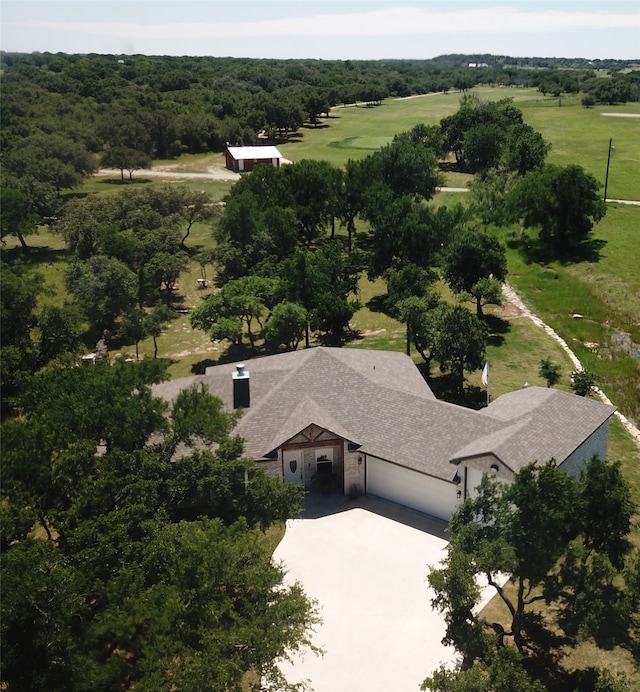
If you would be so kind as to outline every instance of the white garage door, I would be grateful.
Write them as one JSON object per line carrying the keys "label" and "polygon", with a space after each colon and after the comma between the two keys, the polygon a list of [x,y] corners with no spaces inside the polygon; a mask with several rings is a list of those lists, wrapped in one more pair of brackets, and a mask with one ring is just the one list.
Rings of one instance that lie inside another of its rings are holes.
{"label": "white garage door", "polygon": [[366,477],[367,493],[390,500],[411,508],[442,519],[448,520],[452,514],[456,501],[456,486],[426,475],[368,456],[367,461]]}

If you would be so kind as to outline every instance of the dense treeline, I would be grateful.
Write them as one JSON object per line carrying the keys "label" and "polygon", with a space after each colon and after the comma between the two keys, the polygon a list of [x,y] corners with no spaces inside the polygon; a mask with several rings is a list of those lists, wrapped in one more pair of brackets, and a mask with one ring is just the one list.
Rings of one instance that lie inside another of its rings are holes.
{"label": "dense treeline", "polygon": [[153,360],[135,363],[99,361],[91,367],[78,367],[69,359],[27,381],[19,403],[21,415],[2,424],[3,459],[1,555],[3,582],[1,617],[3,688],[15,692],[31,690],[67,691],[124,690],[240,690],[248,672],[277,689],[286,689],[275,661],[308,644],[309,629],[317,622],[317,612],[298,584],[283,585],[283,569],[271,560],[272,547],[263,530],[300,512],[303,488],[271,477],[242,455],[243,441],[232,432],[239,414],[223,412],[221,401],[200,388],[182,391],[171,405],[152,395],[151,385],[164,377],[162,362]]}
{"label": "dense treeline", "polygon": [[584,106],[637,100],[640,93],[640,72],[621,72],[628,63],[614,63],[616,71],[610,79],[598,76],[590,66],[558,70],[553,59],[534,70],[531,64],[486,56],[486,61],[471,62],[468,56],[447,56],[430,61],[395,60],[375,61],[269,60],[226,58],[1,53],[2,187],[11,190],[12,200],[30,212],[29,219],[56,216],[60,209],[60,191],[76,187],[100,166],[119,169],[122,175],[150,166],[153,160],[177,157],[184,153],[221,152],[228,143],[248,145],[266,141],[280,142],[306,124],[313,126],[337,104],[375,105],[386,98],[455,90],[465,92],[479,84],[533,86],[544,94],[583,93]]}
{"label": "dense treeline", "polygon": [[516,68],[561,70],[606,70],[612,72],[617,72],[638,68],[639,60],[594,59],[551,57],[518,57],[489,54],[448,54],[434,58],[431,62],[438,64],[461,67],[470,63],[481,64],[485,63],[492,66],[501,66],[505,68],[518,67]]}
{"label": "dense treeline", "polygon": [[[19,372],[34,372],[66,351],[80,347],[81,319],[87,327],[85,343],[103,348],[119,342],[137,344],[148,336],[156,337],[171,317],[173,287],[191,260],[215,266],[218,290],[191,313],[191,325],[241,351],[245,337],[252,353],[309,345],[312,331],[326,343],[339,344],[351,337],[350,321],[358,308],[357,287],[361,273],[384,278],[389,288],[384,310],[407,325],[407,353],[413,346],[429,366],[433,359],[453,377],[455,397],[463,394],[464,372],[481,368],[487,337],[482,307],[500,302],[500,283],[507,274],[503,248],[486,228],[518,221],[533,232],[520,235],[522,247],[542,258],[568,257],[587,249],[592,225],[604,215],[604,204],[597,198],[598,183],[578,166],[562,168],[544,165],[549,146],[540,134],[524,123],[522,114],[509,99],[486,103],[464,94],[458,111],[434,126],[418,125],[375,153],[338,169],[325,161],[305,160],[278,168],[263,166],[234,184],[222,207],[212,205],[208,196],[177,186],[137,190],[124,188],[116,195],[72,199],[48,224],[65,239],[72,258],[64,277],[72,310],[37,312],[38,280],[26,284],[17,267],[4,272],[3,313],[8,329],[3,340],[3,385],[15,387]],[[437,207],[429,203],[441,181],[440,168],[446,158],[458,170],[474,174],[470,207]],[[34,223],[33,200],[19,190],[6,189],[3,194],[6,220],[2,232],[24,239],[25,224]],[[185,244],[193,222],[213,222],[213,246],[194,255]],[[433,288],[437,277],[443,277],[455,293],[475,304],[476,316],[462,306],[448,307]],[[346,228],[346,234],[335,235],[338,224]]]}
{"label": "dense treeline", "polygon": [[[451,56],[428,61],[400,60],[372,61],[273,60],[198,57],[169,57],[2,53],[3,118],[4,146],[9,145],[14,137],[32,136],[40,132],[65,134],[95,154],[115,145],[143,151],[155,158],[223,149],[226,142],[252,144],[260,131],[286,133],[308,121],[315,122],[318,116],[337,104],[376,103],[387,97],[398,97],[457,89],[465,90],[481,84],[534,86],[549,94],[558,88],[563,92],[577,92],[586,86],[592,88],[596,65],[586,63],[568,70],[556,60],[542,60],[531,69],[532,62],[480,56],[472,69],[469,56]],[[637,80],[619,70],[630,66],[625,62],[614,62],[609,68],[616,71],[616,80],[629,86],[620,100],[638,99]]]}

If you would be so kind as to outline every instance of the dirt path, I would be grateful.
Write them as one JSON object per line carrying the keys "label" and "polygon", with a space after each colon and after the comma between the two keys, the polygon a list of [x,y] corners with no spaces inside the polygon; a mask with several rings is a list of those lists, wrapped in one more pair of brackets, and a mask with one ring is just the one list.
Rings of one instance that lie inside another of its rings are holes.
{"label": "dirt path", "polygon": [[[168,168],[146,169],[135,170],[134,177],[156,177],[179,180],[182,179],[199,179],[237,181],[241,175],[227,169],[214,166],[209,166],[206,173],[190,172],[175,170]],[[100,169],[96,174],[97,176],[108,177],[121,177],[120,169]]]}
{"label": "dirt path", "polygon": [[[569,347],[564,339],[557,334],[552,328],[544,323],[540,318],[527,308],[513,287],[509,283],[504,283],[502,288],[503,294],[507,301],[516,307],[520,313],[527,317],[546,332],[547,334],[557,342],[568,355],[576,370],[580,371],[584,369],[581,363],[575,354]],[[615,414],[634,439],[639,448],[640,446],[640,430],[629,421],[619,410]],[[603,402],[610,405],[614,405],[608,397],[598,388],[594,388],[597,394]]]}

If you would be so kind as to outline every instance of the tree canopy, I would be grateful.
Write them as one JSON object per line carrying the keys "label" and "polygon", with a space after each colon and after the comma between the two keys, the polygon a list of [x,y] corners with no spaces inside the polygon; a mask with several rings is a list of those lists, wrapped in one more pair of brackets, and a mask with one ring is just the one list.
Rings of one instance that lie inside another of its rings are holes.
{"label": "tree canopy", "polygon": [[444,277],[453,291],[468,294],[476,304],[476,311],[479,318],[483,317],[483,305],[487,303],[501,304],[501,282],[505,279],[507,272],[506,250],[497,239],[477,230],[470,230],[456,235],[447,247],[444,254]]}
{"label": "tree canopy", "polygon": [[[574,634],[571,623],[574,617],[593,635],[606,617],[629,625],[629,613],[637,601],[637,588],[627,588],[614,581],[615,574],[627,564],[633,569],[634,561],[627,558],[632,547],[628,539],[634,507],[628,486],[620,474],[619,463],[612,466],[594,456],[585,466],[579,480],[568,475],[552,460],[545,464],[531,464],[519,471],[512,484],[485,476],[473,495],[462,504],[452,517],[449,528],[451,537],[445,560],[430,572],[428,580],[435,593],[432,604],[446,616],[447,632],[443,641],[454,646],[464,656],[463,669],[472,667],[476,660],[491,666],[497,651],[512,641],[521,656],[531,663],[545,659],[549,643],[548,626],[534,610],[537,602],[554,603],[560,614],[557,618],[567,634]],[[495,590],[509,613],[504,622],[485,622],[474,608],[480,593],[475,577],[480,576]],[[528,671],[544,671],[544,666],[526,665]]]}
{"label": "tree canopy", "polygon": [[[59,367],[34,377],[20,401],[23,415],[3,423],[2,550],[2,679],[12,689],[80,690],[178,687],[185,690],[237,690],[250,670],[273,684],[285,685],[275,661],[308,644],[308,631],[318,617],[298,584],[283,586],[283,569],[271,562],[271,547],[262,530],[297,513],[303,490],[270,478],[250,460],[242,459],[242,441],[232,433],[237,416],[223,412],[220,402],[202,389],[184,391],[171,406],[153,397],[149,385],[164,376],[159,360],[141,362]],[[208,445],[208,451],[193,451],[196,443]]]}
{"label": "tree canopy", "polygon": [[593,176],[585,172],[581,166],[575,165],[564,166],[546,165],[543,169],[530,172],[515,184],[509,193],[507,203],[511,210],[511,219],[520,220],[524,227],[538,230],[538,238],[542,251],[552,258],[566,258],[579,253],[582,245],[589,239],[594,223],[600,220],[606,214],[606,206],[598,194],[599,184]]}

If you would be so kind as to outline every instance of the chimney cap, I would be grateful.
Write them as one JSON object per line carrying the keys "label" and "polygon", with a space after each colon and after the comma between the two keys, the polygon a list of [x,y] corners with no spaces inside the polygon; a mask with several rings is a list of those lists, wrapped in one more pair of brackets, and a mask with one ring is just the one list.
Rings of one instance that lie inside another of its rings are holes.
{"label": "chimney cap", "polygon": [[234,379],[239,378],[249,378],[249,371],[245,369],[245,363],[237,363],[236,366],[236,371],[232,375]]}

